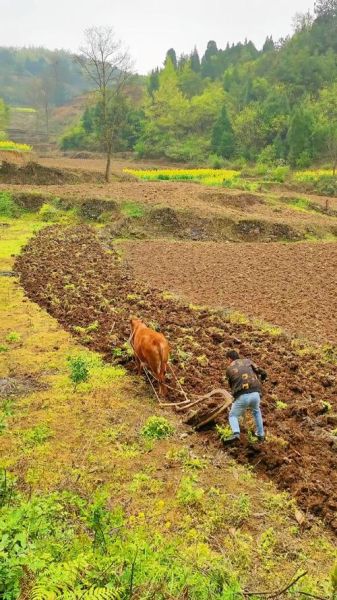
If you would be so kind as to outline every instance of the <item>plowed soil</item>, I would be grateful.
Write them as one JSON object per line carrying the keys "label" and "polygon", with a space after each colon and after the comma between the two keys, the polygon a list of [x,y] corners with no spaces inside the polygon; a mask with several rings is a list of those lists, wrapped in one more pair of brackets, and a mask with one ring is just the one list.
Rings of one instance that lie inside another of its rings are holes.
{"label": "plowed soil", "polygon": [[[231,308],[283,327],[290,333],[297,334],[315,341],[337,343],[337,293],[337,243],[264,244],[252,243],[240,244],[222,243],[148,242],[123,242],[126,257],[137,277],[156,287],[173,291],[194,303]],[[160,260],[153,259],[160,256]]]}
{"label": "plowed soil", "polygon": [[[294,352],[291,342],[284,336],[273,338],[248,326],[230,324],[222,311],[196,310],[134,280],[132,273],[123,267],[112,249],[106,250],[91,228],[82,226],[68,229],[56,227],[44,229],[32,240],[16,263],[16,268],[21,274],[21,281],[29,297],[43,306],[67,328],[74,332],[74,327],[85,327],[97,321],[96,326],[86,336],[85,341],[91,348],[99,351],[109,360],[118,355],[129,334],[129,317],[136,314],[148,323],[157,324],[168,337],[173,348],[172,359],[178,377],[183,380],[187,394],[201,394],[224,385],[224,352],[230,345],[238,348],[243,355],[252,357],[267,370],[269,377],[265,387],[263,410],[269,440],[259,447],[244,436],[243,443],[232,451],[237,460],[251,462],[257,472],[276,481],[280,488],[289,490],[307,514],[307,521],[313,515],[320,516],[337,534],[337,439],[333,432],[337,425],[336,367],[311,354],[302,359]],[[202,434],[210,444],[220,445],[215,432],[209,431]],[[169,391],[169,400],[180,401],[178,392]],[[121,360],[131,367],[133,363],[122,353]],[[277,407],[278,399],[287,404],[283,409]],[[84,342],[83,329],[79,335]]]}

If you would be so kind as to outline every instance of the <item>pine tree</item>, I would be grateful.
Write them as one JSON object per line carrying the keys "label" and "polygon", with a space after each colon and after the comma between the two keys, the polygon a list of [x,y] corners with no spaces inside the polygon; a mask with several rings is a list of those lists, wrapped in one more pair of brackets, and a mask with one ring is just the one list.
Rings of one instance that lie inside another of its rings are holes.
{"label": "pine tree", "polygon": [[235,141],[233,128],[230,121],[225,104],[224,104],[221,111],[219,116],[213,128],[212,137],[212,150],[217,154],[225,158],[229,158],[233,155],[235,148]]}
{"label": "pine tree", "polygon": [[299,107],[294,112],[291,118],[287,137],[287,141],[289,145],[289,159],[291,164],[295,165],[299,158],[305,154],[312,158],[313,150],[313,139],[314,121],[313,114],[306,108]]}
{"label": "pine tree", "polygon": [[317,18],[333,18],[337,17],[337,0],[317,0],[314,5],[314,10]]}
{"label": "pine tree", "polygon": [[268,52],[273,50],[275,49],[275,45],[272,36],[267,36],[267,37],[263,46],[262,52]]}
{"label": "pine tree", "polygon": [[153,70],[152,70],[149,76],[147,86],[148,91],[151,96],[153,96],[153,93],[158,90],[159,86],[159,69],[157,68]]}
{"label": "pine tree", "polygon": [[170,59],[175,69],[177,69],[177,58],[175,50],[172,48],[171,48],[167,51],[165,61],[164,65],[165,64],[166,66],[167,61]]}
{"label": "pine tree", "polygon": [[200,60],[197,48],[195,47],[192,53],[191,52],[190,61],[191,68],[194,72],[198,73],[200,72],[201,66]]}
{"label": "pine tree", "polygon": [[209,77],[213,79],[216,77],[216,67],[214,59],[217,57],[218,51],[217,45],[215,41],[212,40],[207,43],[207,48],[201,62],[202,74],[203,77]]}

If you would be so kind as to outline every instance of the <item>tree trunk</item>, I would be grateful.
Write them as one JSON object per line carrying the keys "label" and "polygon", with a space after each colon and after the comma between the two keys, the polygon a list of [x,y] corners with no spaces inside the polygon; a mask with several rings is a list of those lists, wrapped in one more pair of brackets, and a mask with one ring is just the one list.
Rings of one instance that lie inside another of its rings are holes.
{"label": "tree trunk", "polygon": [[105,174],[105,178],[106,182],[110,182],[110,174],[111,156],[111,149],[110,147],[107,151],[107,158]]}
{"label": "tree trunk", "polygon": [[49,107],[47,102],[45,105],[45,117],[46,129],[47,141],[49,141]]}

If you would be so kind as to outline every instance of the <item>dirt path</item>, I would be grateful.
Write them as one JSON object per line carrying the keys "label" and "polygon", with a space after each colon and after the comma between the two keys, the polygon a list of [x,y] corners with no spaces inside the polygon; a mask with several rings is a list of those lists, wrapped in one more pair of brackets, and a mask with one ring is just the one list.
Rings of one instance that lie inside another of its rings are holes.
{"label": "dirt path", "polygon": [[125,257],[134,270],[136,277],[156,287],[172,291],[197,304],[227,307],[281,326],[291,333],[301,335],[315,341],[337,343],[337,322],[334,316],[337,312],[337,243],[262,244],[258,243],[234,244],[228,243],[168,242],[123,242]]}
{"label": "dirt path", "polygon": [[[75,334],[74,327],[82,327],[77,333],[90,347],[103,353],[109,361],[114,356],[128,365],[130,360],[122,348],[129,335],[129,319],[131,314],[136,314],[148,322],[160,326],[169,338],[173,349],[172,358],[178,377],[182,379],[188,394],[200,394],[224,385],[224,352],[230,346],[237,347],[243,355],[250,356],[266,368],[269,374],[263,408],[269,438],[267,443],[257,447],[245,438],[241,446],[232,452],[239,461],[253,463],[257,472],[274,480],[280,488],[289,490],[308,514],[321,516],[337,534],[337,445],[333,431],[337,426],[336,367],[310,355],[300,358],[285,337],[272,338],[247,326],[229,324],[223,313],[189,308],[161,293],[136,282],[121,265],[117,257],[105,250],[92,229],[83,226],[66,230],[58,227],[45,228],[30,243],[16,265],[21,274],[21,280],[29,297],[41,304],[65,326]],[[202,434],[212,443],[219,444],[214,431]],[[181,399],[179,395],[171,392],[169,397],[174,401]],[[94,322],[95,326],[88,331],[86,327]],[[280,400],[286,404],[281,407],[277,404]]]}

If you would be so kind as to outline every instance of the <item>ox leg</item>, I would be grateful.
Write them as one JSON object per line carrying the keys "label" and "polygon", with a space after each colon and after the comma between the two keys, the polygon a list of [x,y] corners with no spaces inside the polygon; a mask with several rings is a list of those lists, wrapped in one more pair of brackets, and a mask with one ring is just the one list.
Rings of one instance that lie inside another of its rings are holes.
{"label": "ox leg", "polygon": [[161,396],[165,398],[167,394],[167,387],[165,383],[166,370],[166,366],[162,367],[158,378],[159,380],[159,392]]}
{"label": "ox leg", "polygon": [[141,362],[137,356],[135,356],[135,360],[137,372],[138,375],[140,375],[142,370],[141,363]]}
{"label": "ox leg", "polygon": [[159,394],[164,398],[166,397],[167,393],[167,387],[163,381],[164,380],[161,380],[159,386]]}

